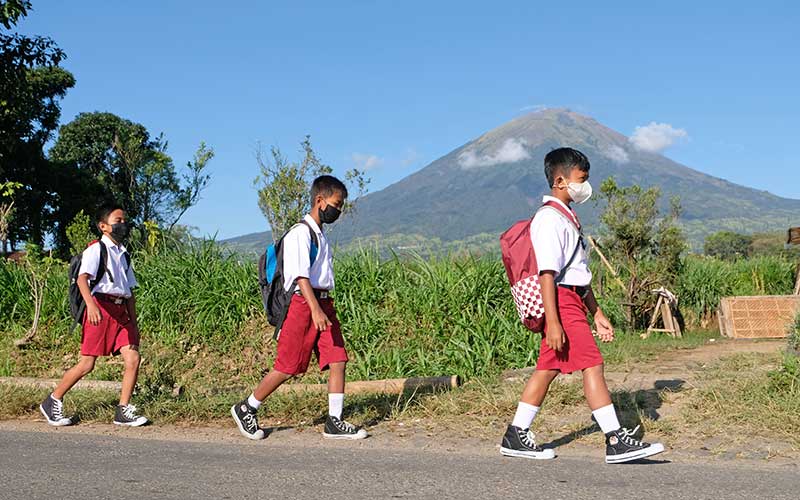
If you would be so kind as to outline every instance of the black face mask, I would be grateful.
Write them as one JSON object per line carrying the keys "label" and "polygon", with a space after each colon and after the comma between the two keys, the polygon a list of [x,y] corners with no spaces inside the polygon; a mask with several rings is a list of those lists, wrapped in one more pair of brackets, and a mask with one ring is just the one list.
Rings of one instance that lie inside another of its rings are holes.
{"label": "black face mask", "polygon": [[112,237],[115,241],[120,242],[124,240],[128,237],[130,230],[128,224],[124,222],[122,222],[111,225],[112,229],[111,234]]}
{"label": "black face mask", "polygon": [[323,209],[319,209],[319,214],[321,222],[325,224],[331,224],[337,220],[341,214],[341,210],[330,204],[328,204],[323,211]]}

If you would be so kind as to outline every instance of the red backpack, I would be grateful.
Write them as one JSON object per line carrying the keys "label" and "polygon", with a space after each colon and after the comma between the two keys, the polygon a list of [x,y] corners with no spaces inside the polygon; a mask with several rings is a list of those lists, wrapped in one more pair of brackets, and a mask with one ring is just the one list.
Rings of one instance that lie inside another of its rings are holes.
{"label": "red backpack", "polygon": [[[533,218],[516,222],[500,236],[500,243],[503,263],[505,267],[515,305],[521,321],[530,330],[537,333],[544,331],[544,307],[539,279],[539,271],[536,257],[531,238],[530,228]],[[549,207],[556,210],[568,219],[581,233],[581,226],[575,213],[555,201],[547,201],[539,210]],[[582,235],[579,243],[568,262],[561,271],[556,279],[557,284],[565,271],[571,264],[582,245]]]}

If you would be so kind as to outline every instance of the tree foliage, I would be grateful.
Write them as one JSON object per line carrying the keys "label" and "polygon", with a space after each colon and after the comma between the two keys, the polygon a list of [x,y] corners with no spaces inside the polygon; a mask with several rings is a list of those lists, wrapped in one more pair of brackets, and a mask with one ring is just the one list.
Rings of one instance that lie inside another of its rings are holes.
{"label": "tree foliage", "polygon": [[29,1],[0,1],[0,112],[0,182],[17,182],[23,186],[15,195],[16,214],[13,225],[8,228],[8,239],[13,247],[20,241],[43,243],[45,235],[52,229],[54,223],[52,215],[59,200],[55,190],[59,185],[43,152],[43,148],[57,126],[60,115],[59,99],[75,84],[74,76],[57,66],[66,56],[49,37],[31,37],[7,31],[16,26],[32,7]]}
{"label": "tree foliage", "polygon": [[[260,174],[254,182],[258,188],[258,205],[267,219],[272,230],[273,239],[277,241],[291,226],[301,219],[311,208],[309,194],[312,180],[321,175],[332,173],[333,169],[318,158],[312,147],[309,135],[301,143],[303,158],[300,163],[288,161],[276,146],[271,147],[269,157],[264,152],[260,145],[256,152],[256,159],[260,169]],[[366,192],[370,179],[366,178],[365,173],[357,169],[351,169],[345,173],[344,182],[349,185],[348,190],[352,187],[355,194],[345,207],[345,212],[354,210],[355,200]]]}
{"label": "tree foliage", "polygon": [[704,254],[727,260],[732,260],[745,257],[749,255],[753,240],[752,236],[737,233],[729,231],[719,231],[706,237],[704,245]]}
{"label": "tree foliage", "polygon": [[681,268],[681,254],[687,247],[686,237],[676,223],[681,211],[679,200],[675,197],[671,201],[671,210],[665,217],[660,214],[657,204],[661,194],[659,189],[655,187],[644,189],[636,185],[621,188],[612,176],[601,183],[600,198],[606,205],[600,217],[604,230],[601,240],[602,246],[607,249],[611,262],[616,266],[628,287],[624,290],[628,311],[628,320],[634,326],[642,326],[646,321],[646,314],[652,309],[654,297],[652,290],[660,286],[673,287]]}
{"label": "tree foliage", "polygon": [[72,195],[73,205],[65,208],[61,222],[70,221],[81,208],[94,206],[104,200],[112,200],[122,204],[133,222],[143,228],[146,220],[168,229],[175,226],[188,209],[196,204],[210,180],[207,167],[214,154],[213,149],[201,142],[193,157],[180,172],[167,152],[167,142],[162,135],[152,138],[144,126],[110,113],[81,113],[60,129],[58,138],[50,153],[50,158],[62,170],[62,177],[68,176],[72,178],[70,189],[81,191]]}

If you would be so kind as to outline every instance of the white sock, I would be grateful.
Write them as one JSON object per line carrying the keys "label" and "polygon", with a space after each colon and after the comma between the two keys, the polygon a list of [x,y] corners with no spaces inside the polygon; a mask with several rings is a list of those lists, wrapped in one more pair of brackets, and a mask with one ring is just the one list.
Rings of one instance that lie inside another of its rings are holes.
{"label": "white sock", "polygon": [[61,400],[57,398],[51,393],[50,397],[56,401],[61,402]]}
{"label": "white sock", "polygon": [[592,413],[601,429],[604,434],[618,430],[621,427],[613,404],[611,404],[592,411]]}
{"label": "white sock", "polygon": [[539,411],[540,407],[531,405],[523,402],[519,402],[512,424],[512,425],[521,429],[529,429],[532,423]]}
{"label": "white sock", "polygon": [[251,394],[248,398],[247,401],[248,405],[257,410],[259,408],[262,403],[262,401],[257,400],[254,395],[255,394]]}
{"label": "white sock", "polygon": [[342,413],[343,409],[344,393],[329,393],[329,415],[333,417],[341,418]]}

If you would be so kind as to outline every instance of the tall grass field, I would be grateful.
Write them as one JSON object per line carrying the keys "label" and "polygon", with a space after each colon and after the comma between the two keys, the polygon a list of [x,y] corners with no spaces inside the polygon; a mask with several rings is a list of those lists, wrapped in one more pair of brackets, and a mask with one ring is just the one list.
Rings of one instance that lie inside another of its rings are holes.
{"label": "tall grass field", "polygon": [[[360,379],[455,374],[468,378],[495,375],[504,369],[532,366],[537,357],[540,336],[523,329],[516,315],[501,261],[496,257],[405,257],[381,258],[378,252],[366,250],[337,257],[335,301],[352,360],[348,367],[348,379]],[[212,240],[184,245],[164,245],[152,252],[135,252],[134,263],[140,287],[137,291],[146,390],[170,390],[174,384],[244,386],[254,383],[271,364],[276,349],[260,303],[254,262],[227,253]],[[30,328],[34,308],[24,266],[0,260],[0,375],[60,376],[64,369],[74,363],[79,350],[80,328],[70,334],[71,320],[68,313],[66,264],[48,274],[40,327],[31,346],[19,351],[12,344]],[[722,296],[791,292],[795,264],[779,258],[760,258],[731,263],[708,258],[687,256],[676,292],[686,316],[696,322],[714,312]],[[612,289],[597,291],[608,316],[624,331],[622,310]],[[113,363],[99,365],[92,378],[117,378],[122,367]],[[620,341],[623,345],[639,337],[620,331]]]}

